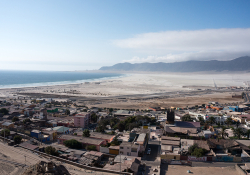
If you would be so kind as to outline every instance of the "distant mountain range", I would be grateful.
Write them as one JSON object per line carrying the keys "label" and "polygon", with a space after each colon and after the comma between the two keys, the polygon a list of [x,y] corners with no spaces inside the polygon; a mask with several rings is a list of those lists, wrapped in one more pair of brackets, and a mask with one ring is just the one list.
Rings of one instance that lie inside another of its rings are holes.
{"label": "distant mountain range", "polygon": [[98,70],[107,71],[150,71],[171,72],[188,72],[209,71],[250,71],[250,56],[243,56],[245,57],[241,57],[228,61],[220,61],[216,60],[206,61],[194,61],[194,60],[182,62],[166,63],[161,62],[157,63],[138,63],[134,64],[128,63],[119,63],[112,66],[108,66],[102,67]]}

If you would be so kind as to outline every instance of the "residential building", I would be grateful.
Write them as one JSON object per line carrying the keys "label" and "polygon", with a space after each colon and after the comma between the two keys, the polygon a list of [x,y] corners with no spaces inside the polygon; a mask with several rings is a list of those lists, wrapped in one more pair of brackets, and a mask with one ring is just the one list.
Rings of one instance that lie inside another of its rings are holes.
{"label": "residential building", "polygon": [[77,127],[83,128],[87,128],[90,122],[90,113],[84,112],[77,114],[74,116],[74,126]]}
{"label": "residential building", "polygon": [[70,132],[70,128],[62,126],[56,126],[58,127],[54,127],[53,130],[57,132],[59,134],[69,134]]}
{"label": "residential building", "polygon": [[144,152],[147,146],[148,141],[147,134],[146,133],[143,133],[139,134],[139,135],[136,141],[136,144],[137,142],[140,146],[140,150],[139,150],[142,154]]}
{"label": "residential building", "polygon": [[96,132],[90,132],[90,138],[92,138],[101,139],[106,141],[106,143],[108,143],[112,142],[115,137],[115,135],[104,134]]}
{"label": "residential building", "polygon": [[[138,171],[138,169],[141,163],[141,159],[138,157],[132,159],[128,158],[128,161],[126,157],[123,157],[122,163],[116,163],[112,165],[110,164],[106,164],[104,167],[104,169],[106,169],[119,172],[121,171],[122,172],[129,172],[133,174],[134,175],[136,175]],[[118,158],[120,157],[119,155]]]}
{"label": "residential building", "polygon": [[172,148],[179,148],[180,146],[180,138],[178,137],[174,137],[162,136],[161,139],[161,145],[165,145],[172,146]]}
{"label": "residential building", "polygon": [[96,150],[99,151],[100,151],[100,146],[105,143],[105,140],[98,139],[86,137],[82,137],[69,135],[60,135],[62,136],[58,136],[58,144],[63,144],[64,141],[74,139],[83,144],[83,146],[93,145],[96,146]]}
{"label": "residential building", "polygon": [[14,123],[5,121],[4,123],[4,121],[0,123],[0,127],[5,128],[7,129],[14,128]]}
{"label": "residential building", "polygon": [[120,145],[120,149],[119,153],[122,155],[134,156],[138,157],[138,155],[140,148],[140,144],[131,142],[122,142]]}

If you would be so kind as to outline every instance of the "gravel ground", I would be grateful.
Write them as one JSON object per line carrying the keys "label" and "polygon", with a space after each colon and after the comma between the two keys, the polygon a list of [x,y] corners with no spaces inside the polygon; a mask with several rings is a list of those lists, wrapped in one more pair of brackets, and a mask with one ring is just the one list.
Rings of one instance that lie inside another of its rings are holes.
{"label": "gravel ground", "polygon": [[12,164],[6,163],[5,163],[1,161],[0,166],[0,174],[3,175],[7,175],[14,171],[15,170],[15,166],[10,165]]}
{"label": "gravel ground", "polygon": [[162,168],[161,174],[172,175],[180,175],[189,174],[189,173],[186,172],[189,170],[192,172],[190,174],[197,175],[210,175],[212,174],[217,175],[215,174],[224,175],[237,175],[238,173],[235,168],[236,167],[197,167],[183,166],[173,165],[169,165],[167,168],[167,169]]}

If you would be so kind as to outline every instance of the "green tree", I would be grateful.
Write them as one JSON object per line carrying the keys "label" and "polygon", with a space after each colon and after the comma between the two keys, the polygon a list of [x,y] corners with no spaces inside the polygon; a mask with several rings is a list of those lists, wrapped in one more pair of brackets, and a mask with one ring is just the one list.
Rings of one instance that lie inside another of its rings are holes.
{"label": "green tree", "polygon": [[109,113],[112,113],[113,112],[113,108],[109,108]]}
{"label": "green tree", "polygon": [[245,94],[243,91],[241,95],[243,100],[243,97],[244,99]]}
{"label": "green tree", "polygon": [[191,154],[192,156],[201,157],[205,155],[205,153],[204,149],[200,148],[195,148],[193,152]]}
{"label": "green tree", "polygon": [[1,108],[0,110],[0,114],[1,113],[5,115],[6,115],[10,112],[5,108]]}
{"label": "green tree", "polygon": [[202,126],[205,122],[204,118],[202,117],[198,117],[200,124],[202,124]]}
{"label": "green tree", "polygon": [[69,140],[65,141],[64,140],[64,145],[67,147],[71,148],[80,149],[82,148],[82,143],[81,143],[74,139]]}
{"label": "green tree", "polygon": [[[4,134],[5,134],[5,137],[9,136],[10,135],[10,130],[9,129],[4,129],[1,131],[1,135],[4,136]],[[4,133],[5,132],[5,133]]]}
{"label": "green tree", "polygon": [[55,148],[51,146],[49,146],[45,148],[45,153],[50,154],[48,155],[59,156],[59,154]]}
{"label": "green tree", "polygon": [[240,122],[238,120],[236,123],[236,128],[238,128],[240,124]]}
{"label": "green tree", "polygon": [[104,132],[106,128],[106,126],[102,124],[102,125],[97,126],[96,131],[97,132]]}
{"label": "green tree", "polygon": [[193,145],[189,147],[188,151],[190,154],[196,149],[194,148],[198,148],[198,145],[197,144],[193,144]]}
{"label": "green tree", "polygon": [[182,121],[194,121],[190,118],[192,117],[188,114],[186,114],[182,117]]}
{"label": "green tree", "polygon": [[233,130],[234,136],[238,138],[239,140],[243,134],[244,134],[242,128],[238,128],[234,129],[233,127]]}
{"label": "green tree", "polygon": [[125,129],[125,124],[123,122],[119,122],[117,126],[117,127],[119,131],[119,132],[123,132]]}
{"label": "green tree", "polygon": [[13,139],[15,143],[16,144],[17,144],[21,143],[22,140],[22,136],[18,135],[16,135],[16,137],[15,135]]}
{"label": "green tree", "polygon": [[215,117],[211,116],[212,117],[209,117],[208,121],[210,124],[211,125],[215,124],[216,122],[216,121]]}
{"label": "green tree", "polygon": [[12,123],[13,122],[19,121],[19,118],[17,117],[13,117],[12,119]]}
{"label": "green tree", "polygon": [[83,132],[83,136],[85,137],[89,137],[90,135],[90,133],[88,129],[85,129]]}
{"label": "green tree", "polygon": [[92,114],[91,115],[91,121],[92,123],[96,123],[98,119],[98,116],[94,113]]}
{"label": "green tree", "polygon": [[70,115],[70,110],[68,109],[66,109],[65,113],[66,115]]}
{"label": "green tree", "polygon": [[30,119],[24,119],[23,122],[25,125],[27,122],[31,122],[31,120]]}
{"label": "green tree", "polygon": [[112,142],[111,141],[111,146],[116,146],[120,145],[120,144],[117,138],[114,138]]}
{"label": "green tree", "polygon": [[231,117],[230,117],[226,119],[225,123],[226,123],[229,128],[230,124],[231,126],[233,122]]}
{"label": "green tree", "polygon": [[88,145],[86,148],[87,150],[92,151],[96,151],[96,146],[94,145]]}
{"label": "green tree", "polygon": [[228,133],[224,130],[226,130],[226,126],[225,128],[223,125],[222,130],[219,134],[219,136],[220,134],[223,139],[224,139],[224,136],[228,137]]}
{"label": "green tree", "polygon": [[250,132],[250,128],[249,130],[247,130],[245,134],[246,134],[248,139],[249,139]]}
{"label": "green tree", "polygon": [[191,154],[193,156],[200,157],[204,156],[206,152],[207,151],[201,148],[199,148],[197,144],[195,144],[189,147],[189,152],[188,150],[189,154]]}

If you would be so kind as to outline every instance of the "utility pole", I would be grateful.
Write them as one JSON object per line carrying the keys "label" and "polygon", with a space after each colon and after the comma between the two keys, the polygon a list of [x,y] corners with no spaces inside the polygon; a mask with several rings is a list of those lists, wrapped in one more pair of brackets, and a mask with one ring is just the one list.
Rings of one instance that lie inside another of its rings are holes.
{"label": "utility pole", "polygon": [[5,127],[4,129],[4,145],[5,143]]}
{"label": "utility pole", "polygon": [[121,158],[121,153],[119,151],[120,157],[120,175],[121,175],[121,163],[122,165]]}
{"label": "utility pole", "polygon": [[26,155],[24,155],[25,159],[25,166],[26,164]]}

